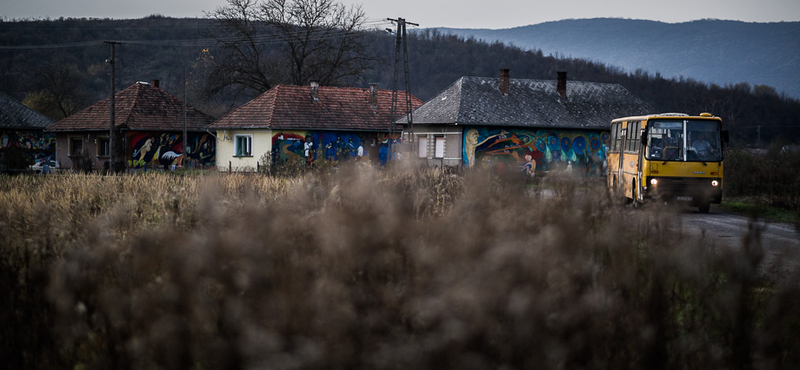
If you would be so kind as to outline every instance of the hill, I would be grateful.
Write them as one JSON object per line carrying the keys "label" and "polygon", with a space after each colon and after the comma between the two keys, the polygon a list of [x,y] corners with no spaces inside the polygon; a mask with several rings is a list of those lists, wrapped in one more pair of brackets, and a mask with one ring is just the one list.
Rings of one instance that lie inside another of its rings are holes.
{"label": "hill", "polygon": [[745,82],[754,85],[769,85],[795,98],[800,97],[800,22],[752,23],[708,19],[674,24],[643,20],[599,18],[595,19],[573,19],[499,30],[481,29],[458,29],[440,28],[439,31],[492,42],[497,41],[531,50],[540,50],[545,54],[585,59],[620,67],[630,73],[640,69],[652,74],[658,73],[667,78],[689,78],[708,83],[723,85]]}
{"label": "hill", "polygon": [[[139,81],[160,80],[162,89],[176,96],[183,96],[183,76],[185,71],[188,102],[205,113],[219,117],[263,91],[250,91],[243,95],[230,92],[208,96],[202,91],[211,65],[224,59],[224,54],[206,35],[215,23],[208,19],[180,19],[153,16],[134,20],[76,19],[0,22],[0,90],[57,120],[104,98],[109,94],[110,68],[105,62],[111,49],[103,40],[116,40],[116,63],[117,90]],[[781,94],[763,82],[712,85],[690,78],[676,79],[638,67],[632,72],[611,64],[587,59],[561,57],[512,45],[450,34],[432,28],[409,33],[408,42],[411,93],[426,101],[463,76],[497,76],[500,68],[510,68],[512,78],[555,80],[557,71],[567,71],[570,80],[620,84],[661,112],[711,113],[723,117],[735,143],[754,144],[759,136],[764,141],[780,138],[796,141],[800,138],[800,100]],[[342,86],[366,86],[370,83],[379,83],[380,87],[391,89],[393,85],[395,36],[371,29],[367,34],[365,52],[375,56],[375,62],[362,76],[338,82]],[[42,109],[53,104],[42,97],[54,95],[68,98],[55,110]],[[699,57],[684,50],[683,59],[699,60],[698,65],[708,63],[710,56]],[[658,59],[662,51],[652,47],[646,52],[638,51],[648,59]],[[780,57],[772,63],[795,63],[786,57]],[[270,47],[283,47],[277,43],[269,43]],[[784,72],[796,78],[797,72]],[[618,38],[624,38],[624,32],[618,32]],[[292,82],[275,80],[274,84]],[[399,87],[405,87],[401,76]],[[612,44],[624,44],[617,39]]]}

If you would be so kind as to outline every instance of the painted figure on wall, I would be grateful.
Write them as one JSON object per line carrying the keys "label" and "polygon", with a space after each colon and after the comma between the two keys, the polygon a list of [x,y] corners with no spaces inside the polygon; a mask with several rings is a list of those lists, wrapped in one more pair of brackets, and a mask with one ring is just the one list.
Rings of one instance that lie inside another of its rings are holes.
{"label": "painted figure on wall", "polygon": [[576,130],[544,130],[470,128],[464,133],[463,152],[463,163],[465,167],[480,167],[492,169],[496,172],[503,172],[514,168],[530,177],[537,171],[547,171],[560,168],[569,168],[593,174],[601,174],[603,163],[605,163],[605,143],[602,138],[608,139],[608,132],[592,132]]}
{"label": "painted figure on wall", "polygon": [[[316,152],[312,151],[313,145],[309,146],[305,145],[306,141],[306,135],[301,132],[282,132],[272,136],[272,160],[274,164],[279,165],[292,162],[299,162],[303,157],[305,162],[309,161],[308,156],[312,162]],[[306,147],[308,147],[308,152],[306,156]]]}
{"label": "painted figure on wall", "polygon": [[25,156],[28,162],[32,163],[43,158],[51,158],[55,156],[56,138],[55,134],[34,130],[27,131],[9,130],[0,130],[0,159],[2,159],[6,148],[20,148]]}
{"label": "painted figure on wall", "polygon": [[182,135],[175,133],[163,133],[159,134],[147,133],[139,133],[128,137],[130,142],[128,167],[133,168],[143,168],[143,169],[160,167],[167,168],[183,167],[187,162],[201,166],[213,166],[215,161],[214,153],[215,149],[214,141],[209,139],[210,133],[189,133],[187,138],[188,152],[184,149]]}
{"label": "painted figure on wall", "polygon": [[367,160],[377,158],[382,165],[388,160],[389,145],[399,143],[401,134],[395,134],[391,140],[387,134],[369,133],[360,133],[325,131],[283,131],[274,134],[272,138],[272,152],[273,164],[280,165],[294,162],[303,162],[307,167],[319,164],[326,164],[335,165],[341,162],[353,160]]}

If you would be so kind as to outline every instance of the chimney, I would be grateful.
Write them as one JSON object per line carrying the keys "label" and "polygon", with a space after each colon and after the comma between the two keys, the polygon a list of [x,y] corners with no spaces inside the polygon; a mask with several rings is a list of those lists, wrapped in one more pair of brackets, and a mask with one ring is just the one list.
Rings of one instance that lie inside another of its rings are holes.
{"label": "chimney", "polygon": [[562,99],[566,99],[567,97],[567,72],[565,71],[560,71],[558,72],[557,73],[557,91],[558,93]]}
{"label": "chimney", "polygon": [[311,98],[315,101],[319,101],[319,82],[315,81],[311,81],[310,84],[311,91],[310,94]]}
{"label": "chimney", "polygon": [[152,85],[157,88],[160,88],[160,81],[158,79],[154,79],[153,81],[152,79]]}
{"label": "chimney", "polygon": [[500,69],[500,79],[499,86],[501,93],[505,96],[509,95],[510,86],[509,75],[510,70],[508,69]]}
{"label": "chimney", "polygon": [[377,108],[378,106],[378,84],[376,83],[370,83],[370,96],[369,100],[370,104],[373,108]]}

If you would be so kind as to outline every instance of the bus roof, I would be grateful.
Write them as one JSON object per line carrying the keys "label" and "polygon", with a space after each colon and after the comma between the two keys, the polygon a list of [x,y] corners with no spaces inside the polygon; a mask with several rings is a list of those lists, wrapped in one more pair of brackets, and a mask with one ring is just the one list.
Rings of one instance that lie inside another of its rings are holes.
{"label": "bus roof", "polygon": [[693,119],[709,119],[721,121],[721,117],[716,117],[709,113],[702,113],[696,116],[690,116],[684,113],[661,113],[657,114],[653,114],[640,116],[632,116],[613,119],[612,123],[618,122],[629,121],[642,121],[661,118],[675,118],[677,117]]}

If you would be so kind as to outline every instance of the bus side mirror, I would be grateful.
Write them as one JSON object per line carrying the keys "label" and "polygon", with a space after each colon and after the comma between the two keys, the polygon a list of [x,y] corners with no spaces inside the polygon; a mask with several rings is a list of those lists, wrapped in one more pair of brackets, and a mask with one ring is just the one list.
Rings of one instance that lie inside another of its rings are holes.
{"label": "bus side mirror", "polygon": [[729,142],[729,131],[727,130],[723,130],[721,133],[721,139],[724,147],[727,147]]}
{"label": "bus side mirror", "polygon": [[647,146],[647,131],[643,131],[641,135],[640,141],[642,146]]}

